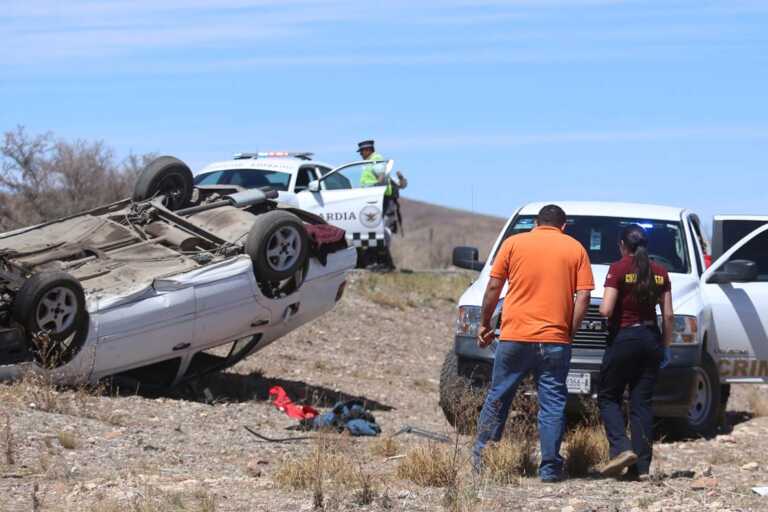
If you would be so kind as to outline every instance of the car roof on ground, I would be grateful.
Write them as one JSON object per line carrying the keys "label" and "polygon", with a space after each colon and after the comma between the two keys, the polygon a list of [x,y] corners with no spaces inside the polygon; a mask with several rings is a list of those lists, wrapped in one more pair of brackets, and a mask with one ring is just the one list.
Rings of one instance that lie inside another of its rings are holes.
{"label": "car roof on ground", "polygon": [[663,220],[668,221],[680,221],[684,208],[650,204],[601,201],[551,201],[549,202],[536,202],[527,204],[521,209],[520,214],[525,215],[536,215],[542,207],[548,204],[556,204],[565,210],[566,215],[610,217]]}
{"label": "car roof on ground", "polygon": [[327,167],[332,169],[333,166],[314,160],[308,160],[291,157],[273,157],[269,158],[251,158],[233,159],[215,162],[193,172],[194,176],[216,171],[236,169],[248,169],[295,173],[302,165],[311,164]]}

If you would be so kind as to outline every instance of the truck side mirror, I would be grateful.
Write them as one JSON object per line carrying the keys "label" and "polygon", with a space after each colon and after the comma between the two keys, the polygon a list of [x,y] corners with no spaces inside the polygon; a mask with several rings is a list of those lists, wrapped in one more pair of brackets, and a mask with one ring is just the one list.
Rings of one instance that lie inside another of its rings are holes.
{"label": "truck side mirror", "polygon": [[758,276],[758,268],[756,262],[749,260],[733,260],[725,263],[723,267],[712,274],[707,282],[718,284],[725,284],[735,282],[748,282],[755,281]]}
{"label": "truck side mirror", "polygon": [[486,263],[479,261],[479,252],[477,248],[473,247],[466,247],[462,246],[453,248],[452,262],[454,266],[461,268],[478,271],[482,270]]}
{"label": "truck side mirror", "polygon": [[318,180],[314,180],[310,182],[308,186],[308,190],[313,193],[316,193],[320,191],[320,183]]}

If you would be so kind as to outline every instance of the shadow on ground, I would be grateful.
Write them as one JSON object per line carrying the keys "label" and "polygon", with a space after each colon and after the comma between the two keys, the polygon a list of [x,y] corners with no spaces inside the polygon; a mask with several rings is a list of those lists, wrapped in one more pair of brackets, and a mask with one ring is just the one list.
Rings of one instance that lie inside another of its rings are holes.
{"label": "shadow on ground", "polygon": [[269,399],[269,390],[275,386],[281,386],[295,402],[314,406],[319,408],[330,407],[341,401],[358,400],[364,403],[365,407],[370,410],[389,411],[395,408],[362,395],[355,395],[306,382],[265,376],[258,371],[247,375],[235,373],[216,373],[202,378],[173,393],[176,398],[207,402],[232,402],[265,401]]}

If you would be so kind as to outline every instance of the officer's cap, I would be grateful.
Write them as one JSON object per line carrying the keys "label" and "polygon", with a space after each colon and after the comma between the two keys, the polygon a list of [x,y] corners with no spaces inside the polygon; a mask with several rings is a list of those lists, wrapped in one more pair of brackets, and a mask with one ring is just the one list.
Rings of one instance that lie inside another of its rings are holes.
{"label": "officer's cap", "polygon": [[358,148],[357,152],[360,152],[366,149],[369,149],[374,150],[374,140],[365,140],[358,143]]}

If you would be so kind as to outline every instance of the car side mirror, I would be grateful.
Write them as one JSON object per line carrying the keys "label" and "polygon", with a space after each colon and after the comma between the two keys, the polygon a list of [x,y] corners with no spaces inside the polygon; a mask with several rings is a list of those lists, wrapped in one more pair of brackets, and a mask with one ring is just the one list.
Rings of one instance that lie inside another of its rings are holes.
{"label": "car side mirror", "polygon": [[735,282],[748,282],[755,281],[758,276],[758,268],[756,262],[749,260],[733,260],[725,263],[723,267],[712,274],[708,281],[709,283],[724,284]]}
{"label": "car side mirror", "polygon": [[453,249],[452,262],[454,266],[461,268],[478,271],[482,270],[486,263],[479,261],[479,252],[477,248],[460,246]]}
{"label": "car side mirror", "polygon": [[318,180],[314,180],[309,183],[308,187],[307,187],[310,192],[316,193],[320,191],[320,183]]}

